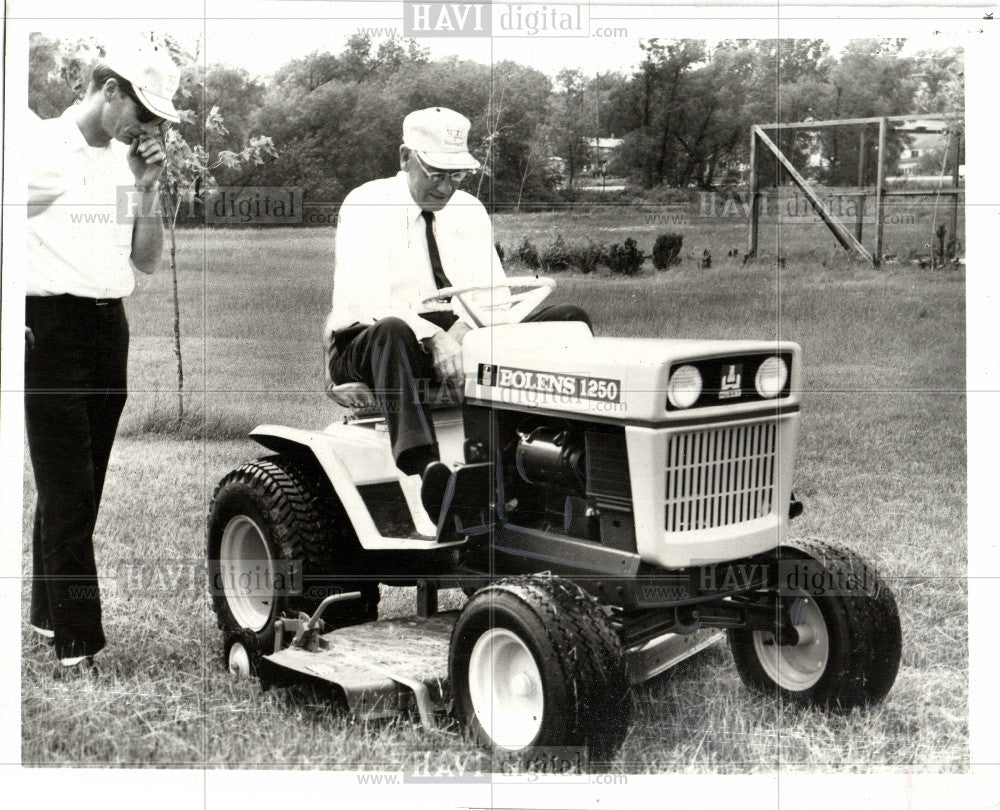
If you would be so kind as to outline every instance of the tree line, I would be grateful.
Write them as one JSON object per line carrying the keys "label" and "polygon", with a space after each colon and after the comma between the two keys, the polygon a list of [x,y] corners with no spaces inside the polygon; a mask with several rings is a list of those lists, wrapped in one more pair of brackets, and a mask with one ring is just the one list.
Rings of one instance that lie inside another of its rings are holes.
{"label": "tree line", "polygon": [[[491,207],[559,203],[594,158],[587,139],[616,136],[624,141],[606,170],[646,189],[661,186],[711,188],[736,181],[748,157],[750,126],[757,123],[941,112],[962,113],[964,101],[963,53],[957,49],[902,55],[904,40],[854,39],[836,56],[823,40],[648,40],[641,43],[641,60],[636,70],[588,76],[569,68],[552,78],[532,67],[505,60],[489,66],[453,57],[434,59],[416,40],[395,38],[378,42],[355,34],[338,53],[316,52],[288,62],[265,80],[226,64],[204,66],[175,53],[184,70],[178,107],[188,111],[179,131],[187,143],[203,147],[215,181],[224,186],[302,186],[306,202],[337,204],[357,184],[396,172],[402,119],[412,109],[438,105],[454,108],[471,119],[470,148],[486,167],[465,186]],[[57,114],[82,93],[87,65],[101,50],[94,40],[64,41],[33,34],[30,41],[29,106],[42,118]],[[779,144],[802,170],[825,183],[854,184],[857,179],[860,145],[857,132],[783,134]],[[254,137],[269,136],[277,154],[252,166],[215,157],[244,151]],[[904,135],[891,137],[888,152],[890,169],[904,147]],[[776,167],[765,159],[764,176],[781,180]],[[819,151],[826,160],[810,167],[808,157]],[[225,126],[205,126],[213,116]]]}

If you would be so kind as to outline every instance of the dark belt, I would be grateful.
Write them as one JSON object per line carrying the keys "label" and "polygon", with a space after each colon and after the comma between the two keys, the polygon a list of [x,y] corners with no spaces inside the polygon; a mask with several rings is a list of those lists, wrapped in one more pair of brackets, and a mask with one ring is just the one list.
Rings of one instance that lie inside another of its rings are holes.
{"label": "dark belt", "polygon": [[69,294],[62,294],[58,295],[29,295],[25,298],[36,306],[56,306],[60,305],[95,306],[100,307],[114,305],[121,302],[123,298],[96,298],[76,296]]}

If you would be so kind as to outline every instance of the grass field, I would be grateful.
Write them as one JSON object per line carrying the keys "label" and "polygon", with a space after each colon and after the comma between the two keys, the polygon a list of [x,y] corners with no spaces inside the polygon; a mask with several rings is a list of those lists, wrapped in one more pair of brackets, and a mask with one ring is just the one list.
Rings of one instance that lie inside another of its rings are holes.
{"label": "grass field", "polygon": [[[562,274],[554,300],[579,302],[592,313],[598,334],[719,338],[790,338],[804,346],[805,386],[795,491],[806,503],[806,513],[792,524],[793,533],[843,542],[871,558],[889,581],[900,605],[905,646],[899,679],[885,704],[841,718],[753,697],[742,687],[725,647],[717,647],[636,689],[633,726],[614,766],[623,772],[962,771],[968,767],[968,659],[966,597],[966,494],[964,274],[892,264],[878,272],[833,252],[829,235],[815,227],[767,222],[759,260],[746,266],[720,257],[746,240],[743,220],[663,228],[638,209],[594,209],[496,217],[497,240],[513,247],[525,233],[537,239],[617,241],[634,234],[647,252],[657,231],[678,230],[685,234],[684,254],[710,248],[717,260],[709,271],[688,260],[668,272],[626,279]],[[255,683],[235,680],[222,671],[221,642],[205,593],[203,570],[204,522],[213,484],[232,467],[259,452],[244,434],[258,422],[320,427],[335,416],[322,394],[320,331],[329,303],[333,232],[325,230],[185,232],[179,241],[188,422],[172,430],[175,386],[168,271],[144,279],[128,304],[132,332],[130,397],[111,463],[96,539],[108,638],[99,681],[71,686],[50,681],[51,653],[23,632],[22,698],[23,762],[42,765],[468,770],[483,764],[485,756],[452,728],[427,733],[408,721],[378,723],[339,716],[319,692],[303,690],[260,692]],[[383,589],[383,616],[410,610],[412,590]],[[26,463],[24,572],[29,572],[29,525],[34,494]],[[900,244],[921,242],[927,229],[926,222],[890,234]],[[779,226],[784,267],[775,261]],[[450,605],[462,604],[461,594],[449,592]]]}

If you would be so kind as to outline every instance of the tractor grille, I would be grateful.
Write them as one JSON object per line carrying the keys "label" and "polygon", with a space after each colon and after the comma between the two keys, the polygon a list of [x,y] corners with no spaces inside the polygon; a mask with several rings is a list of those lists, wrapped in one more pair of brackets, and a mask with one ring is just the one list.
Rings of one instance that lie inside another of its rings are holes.
{"label": "tractor grille", "polygon": [[766,516],[771,513],[774,499],[775,475],[776,424],[771,422],[714,429],[671,435],[667,446],[666,485],[666,531],[681,532],[725,526]]}

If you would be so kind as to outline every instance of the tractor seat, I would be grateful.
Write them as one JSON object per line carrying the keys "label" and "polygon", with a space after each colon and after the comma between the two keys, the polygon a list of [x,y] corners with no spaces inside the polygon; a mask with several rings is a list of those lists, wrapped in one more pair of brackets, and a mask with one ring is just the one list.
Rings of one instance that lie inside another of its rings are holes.
{"label": "tractor seat", "polygon": [[[366,384],[359,382],[350,382],[337,385],[331,384],[327,386],[327,396],[336,404],[349,410],[346,418],[350,420],[381,416],[381,412],[374,394]],[[433,412],[451,410],[461,406],[461,398],[453,389],[442,386],[433,386],[428,389],[425,401],[426,410]]]}

